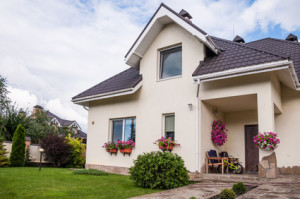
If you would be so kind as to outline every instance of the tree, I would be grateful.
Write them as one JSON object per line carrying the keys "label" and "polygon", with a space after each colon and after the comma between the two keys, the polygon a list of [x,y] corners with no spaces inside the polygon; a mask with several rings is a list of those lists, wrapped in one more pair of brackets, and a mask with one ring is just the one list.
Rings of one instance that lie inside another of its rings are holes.
{"label": "tree", "polygon": [[25,154],[25,128],[21,125],[23,124],[19,124],[14,134],[13,138],[12,147],[12,151],[10,156],[10,160],[11,166],[24,166]]}
{"label": "tree", "polygon": [[69,166],[80,168],[81,168],[84,166],[85,162],[85,149],[86,145],[82,143],[83,141],[83,139],[76,138],[72,138],[70,133],[67,138],[68,143],[72,146],[72,152],[71,156],[68,167]]}
{"label": "tree", "polygon": [[28,126],[26,130],[26,136],[28,136],[31,138],[31,142],[35,144],[39,143],[40,141],[41,140],[50,134],[54,134],[56,131],[56,129],[54,125],[50,124],[50,120],[52,120],[48,117],[47,112],[40,110],[42,111],[37,111],[34,116],[30,120]]}
{"label": "tree", "polygon": [[0,115],[2,115],[3,114],[10,103],[11,102],[7,95],[8,93],[7,86],[7,82],[5,78],[3,78],[0,74]]}
{"label": "tree", "polygon": [[9,153],[7,152],[5,146],[4,148],[3,140],[5,139],[1,138],[0,139],[0,167],[4,167],[9,165],[9,158],[5,155]]}
{"label": "tree", "polygon": [[8,105],[0,120],[1,126],[0,131],[0,135],[2,135],[6,141],[12,141],[12,139],[16,130],[18,125],[21,124],[25,127],[25,129],[29,127],[30,118],[28,117],[27,116],[27,112],[17,108],[16,105]]}
{"label": "tree", "polygon": [[70,160],[72,152],[72,146],[67,142],[66,138],[60,136],[56,134],[51,134],[49,135],[43,139],[42,139],[40,144],[41,146],[45,151],[46,155],[46,159],[52,162],[54,162],[55,165],[59,167],[61,166],[65,166],[66,163]]}

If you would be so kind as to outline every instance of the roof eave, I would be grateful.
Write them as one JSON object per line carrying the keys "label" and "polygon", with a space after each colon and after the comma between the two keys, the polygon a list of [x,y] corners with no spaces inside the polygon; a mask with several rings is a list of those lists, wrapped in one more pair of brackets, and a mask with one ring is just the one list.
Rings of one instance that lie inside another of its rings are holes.
{"label": "roof eave", "polygon": [[104,93],[96,95],[89,96],[78,98],[72,99],[72,102],[79,105],[85,105],[90,102],[93,101],[98,100],[115,97],[119,96],[128,95],[135,93],[142,85],[142,81],[139,82],[139,83],[134,86],[134,87],[121,90],[119,90],[111,92]]}
{"label": "roof eave", "polygon": [[300,90],[300,86],[299,81],[294,68],[293,62],[287,59],[285,60],[284,60],[255,65],[244,67],[223,71],[207,74],[196,76],[193,77],[194,83],[201,84],[199,83],[205,82],[236,77],[241,76],[254,74],[273,71],[276,71],[284,69],[288,69],[290,74],[291,79],[293,82],[294,87],[296,90]]}

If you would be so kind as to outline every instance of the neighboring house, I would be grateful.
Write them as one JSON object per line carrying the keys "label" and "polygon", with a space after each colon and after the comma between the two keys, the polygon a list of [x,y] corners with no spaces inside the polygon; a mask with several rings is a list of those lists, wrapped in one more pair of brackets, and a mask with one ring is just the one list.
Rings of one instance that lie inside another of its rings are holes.
{"label": "neighboring house", "polygon": [[[276,153],[278,167],[299,166],[300,158],[297,147],[300,139],[300,134],[297,126],[300,122],[300,85],[299,81],[300,73],[300,46],[295,35],[290,35],[284,40],[268,38],[247,43],[240,37],[236,37],[234,41],[227,40],[211,36],[192,23],[190,14],[184,10],[177,13],[162,3],[156,12],[129,50],[125,57],[125,61],[130,68],[102,82],[72,98],[73,103],[89,107],[88,124],[88,141],[86,157],[86,167],[104,169],[116,172],[126,172],[138,155],[144,152],[157,151],[158,147],[152,143],[162,136],[172,136],[181,146],[175,147],[173,151],[182,157],[188,170],[192,172],[204,172],[206,150],[215,149],[219,152],[226,151],[239,159],[249,172],[257,171],[257,163],[266,154],[254,147],[253,137],[258,131],[263,132],[273,131],[277,133],[281,141]],[[119,154],[113,156],[100,147],[107,141],[127,140],[131,132],[135,132],[136,145],[130,157]],[[228,141],[220,148],[212,144],[211,138],[212,122],[217,119],[222,119],[226,124],[228,130]]]}
{"label": "neighboring house", "polygon": [[[70,131],[74,132],[74,137],[82,138],[83,139],[83,143],[86,143],[87,135],[81,129],[81,128],[78,123],[74,120],[69,120],[63,119],[57,116],[49,111],[47,111],[47,114],[50,119],[51,117],[50,123],[56,126],[58,131],[58,129],[59,127]],[[38,110],[42,110],[45,108],[41,107],[43,106],[37,105],[33,107],[33,116]]]}

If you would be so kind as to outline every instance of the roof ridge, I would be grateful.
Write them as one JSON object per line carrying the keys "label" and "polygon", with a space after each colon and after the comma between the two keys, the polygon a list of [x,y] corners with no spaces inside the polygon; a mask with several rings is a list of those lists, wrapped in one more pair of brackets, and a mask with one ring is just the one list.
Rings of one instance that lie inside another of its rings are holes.
{"label": "roof ridge", "polygon": [[89,90],[94,88],[101,84],[102,84],[117,76],[122,74],[128,71],[129,70],[133,69],[133,67],[131,67],[127,69],[118,73],[115,75],[97,84],[84,91],[73,97],[71,98],[74,99],[78,97],[76,96],[78,96]]}
{"label": "roof ridge", "polygon": [[270,37],[266,37],[268,38],[265,38],[253,41],[246,43],[244,44],[248,44],[258,42],[264,40],[268,40],[269,39],[285,43],[297,45],[300,45],[300,43],[292,42],[294,41],[289,41],[282,39],[274,38]]}
{"label": "roof ridge", "polygon": [[263,50],[253,47],[248,46],[244,44],[242,44],[228,40],[212,36],[211,37],[222,41],[225,42],[238,46],[254,50],[260,52],[269,54],[275,56],[287,59],[288,58],[290,57],[288,56],[285,57],[276,53]]}

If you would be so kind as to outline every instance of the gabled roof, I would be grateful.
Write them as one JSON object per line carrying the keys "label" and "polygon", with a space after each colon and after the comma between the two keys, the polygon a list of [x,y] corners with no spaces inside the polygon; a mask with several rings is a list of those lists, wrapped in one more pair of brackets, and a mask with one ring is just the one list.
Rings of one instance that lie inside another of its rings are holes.
{"label": "gabled roof", "polygon": [[74,124],[76,124],[76,127],[77,125],[79,129],[81,129],[78,123],[74,120],[66,120],[59,117],[49,111],[47,111],[48,118],[49,116],[50,118],[55,119],[59,122],[60,126],[64,127],[68,127],[67,128]]}
{"label": "gabled roof", "polygon": [[288,56],[284,56],[284,55],[260,50],[246,45],[231,41],[215,37],[211,37],[216,44],[223,51],[219,55],[207,56],[204,60],[200,62],[200,64],[194,72],[192,76],[198,76],[213,73],[224,71],[237,68],[246,67],[253,65],[256,65],[266,63],[279,61],[283,60],[287,60]]}
{"label": "gabled roof", "polygon": [[[148,48],[162,29],[165,25],[173,22],[177,24],[197,38],[207,46],[210,50],[216,54],[218,54],[219,50],[218,48],[210,38],[207,33],[192,23],[191,21],[187,20],[169,7],[162,3],[156,11],[148,23],[138,37],[129,50],[125,56],[125,60],[127,65],[138,68],[140,59],[141,59]],[[188,15],[187,11],[185,14]]]}
{"label": "gabled roof", "polygon": [[130,68],[126,70],[100,83],[94,86],[79,94],[72,98],[72,101],[79,104],[93,100],[98,99],[107,98],[105,97],[110,96],[117,93],[122,94],[132,94],[126,92],[134,92],[141,86],[142,76],[136,68]]}
{"label": "gabled roof", "polygon": [[87,139],[87,134],[80,130],[78,130],[77,133],[77,135],[74,135],[74,137],[83,138],[83,139]]}
{"label": "gabled roof", "polygon": [[234,42],[245,43],[244,39],[238,35],[236,35],[236,36],[233,40]]}
{"label": "gabled roof", "polygon": [[300,78],[300,44],[292,41],[283,40],[272,38],[267,38],[255,41],[245,44],[247,46],[255,48],[262,50],[267,50],[280,55],[283,56],[288,57],[292,60],[294,65],[295,71],[298,77],[299,80]]}

